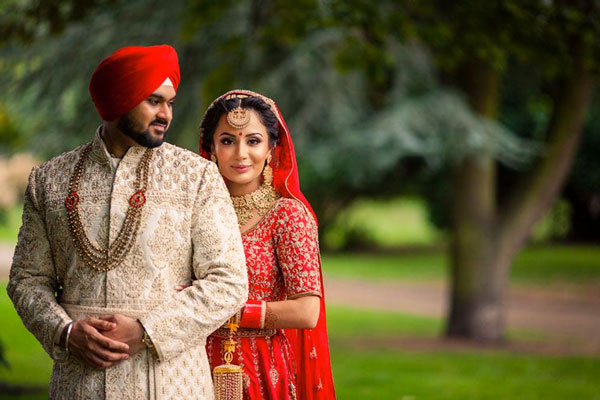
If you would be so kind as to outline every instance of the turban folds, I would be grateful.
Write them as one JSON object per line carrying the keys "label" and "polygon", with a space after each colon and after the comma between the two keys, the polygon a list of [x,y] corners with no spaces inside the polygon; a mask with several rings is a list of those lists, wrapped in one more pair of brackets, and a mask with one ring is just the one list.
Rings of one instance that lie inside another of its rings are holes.
{"label": "turban folds", "polygon": [[166,45],[156,46],[134,46],[122,48],[103,60],[92,74],[89,87],[90,94],[98,112],[103,120],[110,121],[117,119],[135,107],[150,95],[169,77],[176,91],[180,81],[180,74],[177,54],[173,47]]}

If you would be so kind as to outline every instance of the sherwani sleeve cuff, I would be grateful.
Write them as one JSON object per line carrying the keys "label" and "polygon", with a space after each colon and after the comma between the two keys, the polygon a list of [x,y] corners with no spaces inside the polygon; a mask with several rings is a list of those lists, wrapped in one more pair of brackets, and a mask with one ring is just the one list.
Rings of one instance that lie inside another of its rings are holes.
{"label": "sherwani sleeve cuff", "polygon": [[160,342],[157,340],[155,340],[156,336],[153,331],[151,322],[146,320],[147,319],[143,317],[138,319],[138,321],[142,326],[142,327],[146,332],[152,342],[154,346],[154,350],[155,350],[158,361],[163,361],[165,358],[163,351],[162,353]]}

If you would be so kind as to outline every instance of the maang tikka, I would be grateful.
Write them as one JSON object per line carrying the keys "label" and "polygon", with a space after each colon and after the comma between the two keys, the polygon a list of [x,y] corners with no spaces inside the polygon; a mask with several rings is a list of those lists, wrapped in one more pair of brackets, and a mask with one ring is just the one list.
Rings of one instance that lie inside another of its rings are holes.
{"label": "maang tikka", "polygon": [[249,125],[250,119],[250,114],[247,109],[242,108],[241,104],[242,102],[242,96],[235,96],[239,99],[239,103],[237,107],[227,113],[227,123],[232,127],[238,129],[242,129]]}

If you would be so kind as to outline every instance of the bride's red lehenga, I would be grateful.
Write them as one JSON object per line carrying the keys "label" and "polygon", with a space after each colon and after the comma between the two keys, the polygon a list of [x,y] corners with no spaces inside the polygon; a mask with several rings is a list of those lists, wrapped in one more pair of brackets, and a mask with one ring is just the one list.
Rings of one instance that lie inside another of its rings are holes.
{"label": "bride's red lehenga", "polygon": [[[320,299],[320,314],[316,327],[312,329],[239,329],[236,338],[237,343],[233,363],[242,366],[245,372],[244,399],[290,399],[308,400],[317,399],[335,399],[326,326],[322,272],[318,244],[318,234],[316,217],[309,203],[300,191],[296,159],[289,131],[277,107],[273,101],[257,93],[244,90],[235,90],[224,94],[220,98],[233,94],[239,94],[259,97],[267,102],[278,119],[280,140],[270,165],[273,170],[273,185],[281,197],[254,227],[242,235],[247,262],[249,282],[249,300],[279,301],[307,295],[318,295]],[[220,329],[207,339],[207,351],[211,368],[223,363],[223,342],[228,334],[228,330]],[[200,154],[210,160],[210,154],[203,150],[200,142]]]}

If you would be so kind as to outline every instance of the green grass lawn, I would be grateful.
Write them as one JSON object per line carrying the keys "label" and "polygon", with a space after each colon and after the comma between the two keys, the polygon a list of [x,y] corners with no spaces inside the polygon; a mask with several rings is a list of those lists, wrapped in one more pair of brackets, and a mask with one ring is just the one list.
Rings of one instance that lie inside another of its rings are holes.
{"label": "green grass lawn", "polygon": [[[377,339],[402,336],[433,337],[438,336],[442,328],[442,321],[426,317],[392,313],[360,311],[342,307],[329,307],[328,320],[333,369],[339,399],[385,399],[494,400],[517,399],[521,400],[548,399],[600,399],[600,387],[597,383],[597,378],[600,374],[600,359],[588,357],[556,357],[537,355],[517,354],[501,350],[488,352],[464,351],[419,351],[386,347],[386,341]],[[511,332],[508,337],[519,337],[520,333]],[[353,339],[363,338],[356,344],[351,344]],[[363,346],[371,341],[369,348]]]}
{"label": "green grass lawn", "polygon": [[332,350],[334,377],[339,399],[387,399],[418,400],[422,399],[451,400],[507,400],[600,399],[600,387],[597,383],[600,375],[600,359],[581,357],[557,357],[511,354],[506,352],[491,353],[433,351],[429,352],[410,352],[386,349],[359,351],[355,348],[337,346],[333,343]]}
{"label": "green grass lawn", "polygon": [[[517,257],[511,272],[511,282],[524,284],[543,285],[557,283],[571,283],[578,284],[593,281],[600,281],[600,246],[575,246],[555,245],[553,246],[530,246],[521,251]],[[422,252],[424,253],[386,254],[365,254],[331,253],[322,255],[324,272],[326,276],[335,277],[350,277],[376,279],[438,280],[447,278],[447,255],[442,252]]]}
{"label": "green grass lawn", "polygon": [[0,218],[0,242],[13,243],[17,242],[18,229],[20,228],[22,220],[21,218],[22,214],[22,205],[19,205],[6,210],[1,211]]}
{"label": "green grass lawn", "polygon": [[[545,399],[600,399],[600,388],[596,382],[600,372],[600,359],[584,357],[557,357],[516,354],[499,350],[491,352],[459,351],[414,351],[409,349],[387,348],[376,339],[404,336],[435,337],[443,327],[441,321],[432,318],[391,313],[357,310],[341,307],[329,307],[328,316],[333,370],[339,399],[447,399],[464,400]],[[24,328],[5,293],[5,282],[0,287],[0,311],[3,321],[0,337],[7,347],[6,357],[12,366],[11,370],[0,369],[0,381],[24,385],[46,386],[50,375],[51,361],[32,336]],[[9,396],[0,395],[0,399],[44,399],[47,395],[43,392],[37,395]],[[352,344],[354,339],[363,342],[373,339],[374,344],[365,349]]]}

